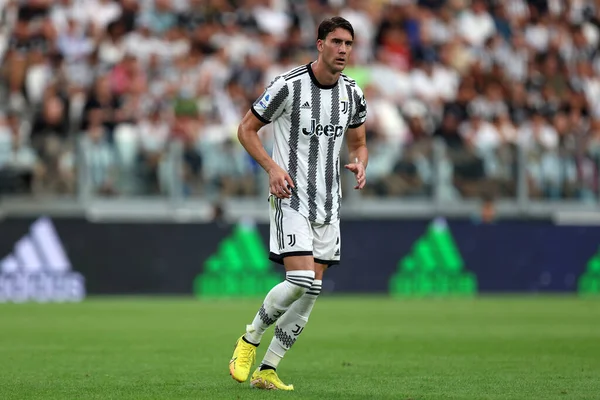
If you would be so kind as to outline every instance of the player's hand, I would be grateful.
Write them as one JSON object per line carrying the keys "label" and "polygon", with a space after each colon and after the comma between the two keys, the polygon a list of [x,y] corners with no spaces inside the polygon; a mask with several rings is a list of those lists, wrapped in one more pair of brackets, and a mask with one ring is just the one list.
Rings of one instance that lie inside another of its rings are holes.
{"label": "player's hand", "polygon": [[366,172],[364,164],[361,162],[357,162],[353,163],[347,164],[344,167],[354,173],[357,181],[357,185],[353,188],[359,190],[364,188],[366,181]]}
{"label": "player's hand", "polygon": [[282,199],[291,197],[294,184],[289,174],[280,167],[276,165],[268,173],[269,177],[270,193],[278,198]]}

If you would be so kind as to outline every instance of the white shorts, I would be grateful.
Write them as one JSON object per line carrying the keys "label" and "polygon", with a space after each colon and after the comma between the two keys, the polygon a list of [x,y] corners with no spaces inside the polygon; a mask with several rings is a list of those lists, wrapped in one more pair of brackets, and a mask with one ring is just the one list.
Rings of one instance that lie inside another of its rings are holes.
{"label": "white shorts", "polygon": [[315,262],[328,265],[339,264],[341,246],[339,220],[328,224],[320,224],[311,221],[289,206],[289,200],[278,199],[274,196],[270,196],[270,253],[269,257],[272,261],[282,264],[285,257],[310,255],[314,257]]}

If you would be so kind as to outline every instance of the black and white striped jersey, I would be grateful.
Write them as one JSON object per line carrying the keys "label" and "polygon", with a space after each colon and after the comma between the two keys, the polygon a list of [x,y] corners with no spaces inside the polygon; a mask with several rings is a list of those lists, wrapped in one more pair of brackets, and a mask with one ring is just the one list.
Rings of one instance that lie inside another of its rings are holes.
{"label": "black and white striped jersey", "polygon": [[274,144],[272,157],[276,163],[288,172],[297,187],[289,201],[291,207],[312,221],[319,223],[330,223],[338,220],[342,196],[340,180],[340,152],[345,132],[350,128],[355,128],[365,123],[367,112],[367,105],[362,91],[353,80],[343,74],[335,84],[329,86],[321,85],[315,77],[310,64],[296,68],[276,77],[252,106],[252,113],[264,123],[273,123]]}

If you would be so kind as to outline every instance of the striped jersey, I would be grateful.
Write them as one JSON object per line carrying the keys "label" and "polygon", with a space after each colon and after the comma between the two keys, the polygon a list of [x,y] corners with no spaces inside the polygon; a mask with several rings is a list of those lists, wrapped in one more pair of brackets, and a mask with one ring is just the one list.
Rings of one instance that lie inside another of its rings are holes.
{"label": "striped jersey", "polygon": [[341,202],[340,161],[340,149],[347,129],[359,127],[366,121],[367,105],[362,91],[352,79],[342,74],[335,84],[326,86],[319,83],[314,75],[311,66],[307,64],[296,68],[276,77],[254,103],[251,109],[255,116],[264,123],[273,123],[274,141],[272,159],[290,175],[296,187],[291,197],[284,200],[295,210],[313,222],[329,224],[339,219]]}

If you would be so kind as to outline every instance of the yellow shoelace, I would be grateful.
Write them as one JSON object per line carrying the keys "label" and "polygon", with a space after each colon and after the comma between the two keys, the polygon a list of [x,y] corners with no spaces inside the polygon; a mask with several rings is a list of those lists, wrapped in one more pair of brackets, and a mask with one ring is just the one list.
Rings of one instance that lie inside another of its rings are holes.
{"label": "yellow shoelace", "polygon": [[253,360],[252,359],[252,350],[249,346],[245,346],[241,349],[240,356],[241,360],[238,361],[245,361],[243,362],[249,365],[252,364]]}

